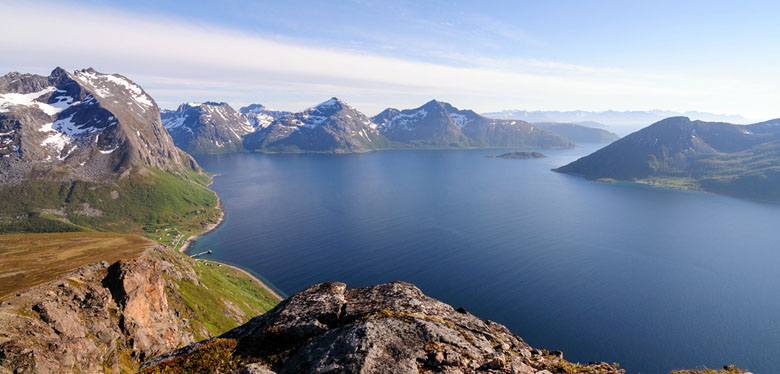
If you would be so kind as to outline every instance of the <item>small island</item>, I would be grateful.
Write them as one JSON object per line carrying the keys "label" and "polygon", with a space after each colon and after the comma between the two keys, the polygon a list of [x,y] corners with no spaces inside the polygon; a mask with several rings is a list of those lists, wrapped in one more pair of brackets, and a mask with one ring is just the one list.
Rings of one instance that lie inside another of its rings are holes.
{"label": "small island", "polygon": [[514,159],[533,159],[544,158],[548,157],[539,152],[510,152],[499,155],[495,156],[492,155],[486,157],[490,158]]}

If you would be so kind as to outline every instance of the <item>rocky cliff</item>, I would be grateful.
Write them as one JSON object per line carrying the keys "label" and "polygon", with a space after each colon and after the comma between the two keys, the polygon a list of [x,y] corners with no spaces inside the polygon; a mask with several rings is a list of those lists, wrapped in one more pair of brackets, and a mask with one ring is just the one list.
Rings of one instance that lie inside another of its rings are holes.
{"label": "rocky cliff", "polygon": [[393,282],[372,287],[349,289],[342,283],[326,283],[315,285],[289,298],[267,313],[214,339],[203,341],[149,360],[144,366],[144,373],[177,373],[200,372],[242,373],[470,373],[623,373],[618,369],[606,363],[573,364],[565,360],[562,352],[534,349],[502,325],[480,319],[461,308],[457,309],[427,296],[410,283]]}
{"label": "rocky cliff", "polygon": [[[222,279],[218,282],[198,263],[167,248],[158,247],[136,258],[109,264],[105,262],[82,267],[55,280],[3,298],[0,305],[0,373],[62,373],[66,372],[99,373],[135,372],[144,359],[184,346],[213,333],[205,326],[220,324],[201,310],[209,307],[208,300],[213,299],[222,304],[219,313],[224,318],[231,318],[233,327],[249,319],[242,309],[250,305],[249,311],[262,312],[262,307],[255,308],[252,300],[244,300],[247,305],[242,305],[241,296],[233,295]],[[200,298],[198,305],[188,302],[188,289],[196,289]]]}

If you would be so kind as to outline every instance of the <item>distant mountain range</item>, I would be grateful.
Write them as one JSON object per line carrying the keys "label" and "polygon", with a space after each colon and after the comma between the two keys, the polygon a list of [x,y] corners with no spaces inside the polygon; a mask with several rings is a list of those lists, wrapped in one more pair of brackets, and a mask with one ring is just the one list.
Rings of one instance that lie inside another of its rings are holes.
{"label": "distant mountain range", "polygon": [[57,67],[47,76],[13,73],[0,77],[0,232],[29,231],[66,231],[96,229],[141,233],[163,224],[195,230],[205,225],[218,214],[216,196],[205,187],[210,179],[189,155],[176,147],[171,137],[162,125],[158,106],[142,88],[122,75],[100,73],[92,69],[69,72]]}
{"label": "distant mountain range", "polygon": [[[194,154],[248,151],[275,152],[362,152],[381,149],[402,148],[532,148],[555,149],[575,147],[574,142],[556,133],[523,121],[489,119],[470,110],[460,110],[446,103],[433,100],[418,108],[405,110],[389,108],[371,119],[338,98],[331,99],[298,113],[273,111],[259,104],[250,105],[235,112],[228,104],[211,102],[182,104],[176,111],[162,111],[163,122],[177,146]],[[602,130],[590,129],[595,132],[606,133]]]}
{"label": "distant mountain range", "polygon": [[655,123],[570,164],[560,167],[556,171],[584,176],[593,179],[631,181],[669,187],[694,189],[765,200],[780,201],[780,119],[748,125],[737,125],[720,122],[693,121],[686,117],[672,117]]}
{"label": "distant mountain range", "polygon": [[609,143],[618,139],[619,139],[619,135],[600,128],[596,128],[580,124],[567,123],[545,122],[536,122],[534,125],[545,130],[558,134],[571,140],[577,143]]}
{"label": "distant mountain range", "polygon": [[418,108],[405,110],[389,108],[371,119],[379,125],[379,131],[398,147],[468,148],[538,148],[553,149],[570,148],[575,145],[572,141],[554,133],[541,129],[523,121],[489,119],[470,110],[460,110],[447,103],[433,100]]}
{"label": "distant mountain range", "polygon": [[662,110],[636,111],[615,111],[611,110],[605,111],[538,111],[516,110],[505,110],[498,112],[483,113],[485,117],[500,119],[517,119],[533,123],[540,122],[553,122],[578,124],[593,127],[605,127],[620,134],[626,134],[666,118],[678,116],[687,116],[698,120],[736,123],[745,123],[746,119],[738,115],[725,115],[702,112],[678,112]]}
{"label": "distant mountain range", "polygon": [[245,137],[245,149],[250,150],[277,152],[357,152],[388,148],[389,142],[377,129],[377,125],[372,122],[363,114],[342,101],[334,97],[316,106],[297,113],[284,115]]}

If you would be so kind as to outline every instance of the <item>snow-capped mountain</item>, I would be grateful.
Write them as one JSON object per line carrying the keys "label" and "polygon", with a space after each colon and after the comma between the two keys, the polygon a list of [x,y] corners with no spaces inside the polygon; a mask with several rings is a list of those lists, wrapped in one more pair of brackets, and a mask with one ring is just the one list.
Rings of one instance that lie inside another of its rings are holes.
{"label": "snow-capped mountain", "polygon": [[30,74],[10,73],[0,78],[0,183],[14,183],[34,173],[38,175],[50,174],[62,178],[73,176],[91,179],[122,173],[138,167],[149,166],[169,171],[178,170],[184,167],[195,167],[194,161],[174,146],[173,141],[162,126],[158,107],[152,98],[139,86],[122,75],[100,73],[90,68],[70,73],[56,67],[48,77]]}
{"label": "snow-capped mountain", "polygon": [[244,137],[244,145],[246,149],[279,152],[298,152],[303,151],[326,152],[356,152],[376,149],[387,148],[389,144],[387,140],[377,129],[377,125],[370,121],[365,115],[335,97],[316,106],[294,114],[287,115],[275,120],[266,127],[260,128],[255,132]]}
{"label": "snow-capped mountain", "polygon": [[292,114],[291,112],[272,110],[261,104],[251,104],[251,105],[240,108],[240,113],[245,115],[255,129],[268,127],[273,121],[287,115]]}
{"label": "snow-capped mountain", "polygon": [[484,117],[470,110],[460,110],[447,103],[433,100],[416,109],[401,110],[390,108],[373,117],[372,121],[378,124],[378,130],[397,146],[450,148],[455,147],[495,148],[570,148],[575,145],[567,139],[534,126],[524,121],[512,120],[495,120]]}
{"label": "snow-capped mountain", "polygon": [[254,132],[255,128],[245,116],[234,110],[228,103],[205,102],[203,103],[185,103],[180,105],[176,111],[165,110],[161,113],[163,124],[170,134],[178,147],[192,154],[203,153],[220,153],[235,152],[243,150],[242,139],[244,135]]}

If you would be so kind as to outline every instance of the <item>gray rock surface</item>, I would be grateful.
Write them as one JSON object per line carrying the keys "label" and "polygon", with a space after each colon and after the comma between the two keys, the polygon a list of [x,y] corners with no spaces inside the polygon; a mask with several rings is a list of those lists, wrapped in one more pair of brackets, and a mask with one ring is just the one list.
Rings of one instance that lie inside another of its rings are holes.
{"label": "gray rock surface", "polygon": [[[232,342],[235,346],[226,357],[219,357],[219,362],[232,364],[222,367],[222,372],[247,372],[247,364],[260,364],[276,373],[438,373],[537,373],[546,371],[563,372],[576,366],[545,350],[534,350],[536,354],[531,353],[532,348],[502,325],[480,319],[461,309],[457,310],[446,304],[426,296],[415,286],[401,281],[369,287],[349,289],[342,283],[326,283],[315,285],[289,298],[264,315],[257,317],[211,341],[206,341],[153,358],[144,365],[148,373],[162,372],[167,368],[186,367],[193,371],[199,368],[191,357],[213,357],[209,350],[214,342]],[[621,373],[609,364],[581,365],[581,373]]]}

